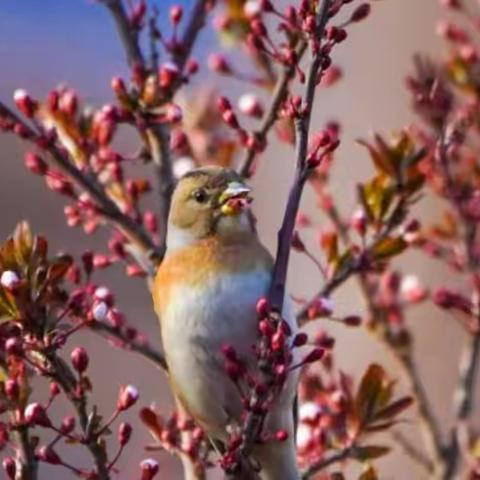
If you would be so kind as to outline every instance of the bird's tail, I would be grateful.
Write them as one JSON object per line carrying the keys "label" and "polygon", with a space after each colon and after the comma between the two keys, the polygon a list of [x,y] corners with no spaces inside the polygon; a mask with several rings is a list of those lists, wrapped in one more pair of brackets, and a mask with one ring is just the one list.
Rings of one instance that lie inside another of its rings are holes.
{"label": "bird's tail", "polygon": [[260,476],[261,480],[300,480],[300,475],[297,464],[295,444],[292,438],[284,442],[269,442],[255,450],[255,456],[261,466]]}

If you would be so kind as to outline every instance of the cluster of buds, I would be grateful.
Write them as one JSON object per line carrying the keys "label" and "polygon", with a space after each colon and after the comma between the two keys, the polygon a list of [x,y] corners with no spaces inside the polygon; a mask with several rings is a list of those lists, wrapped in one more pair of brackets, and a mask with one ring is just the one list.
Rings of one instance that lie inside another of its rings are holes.
{"label": "cluster of buds", "polygon": [[211,446],[203,430],[193,422],[193,420],[178,412],[173,412],[168,418],[164,418],[159,415],[151,408],[146,407],[141,409],[140,413],[140,417],[156,441],[156,444],[151,446],[150,449],[164,449],[176,454],[187,455],[191,460],[197,470],[201,472],[210,465],[209,456],[211,450]]}
{"label": "cluster of buds", "polygon": [[[263,419],[268,414],[280,394],[292,371],[318,361],[323,357],[324,348],[313,346],[307,354],[301,354],[299,349],[308,343],[308,336],[303,332],[294,334],[288,322],[271,308],[266,298],[260,298],[257,305],[259,337],[253,349],[256,365],[255,369],[248,368],[235,349],[230,345],[223,345],[222,352],[225,360],[225,372],[236,385],[241,395],[245,411],[244,419],[254,416]],[[249,423],[245,420],[244,424],[231,429],[225,452],[221,460],[221,467],[228,472],[235,472],[242,468],[242,461],[241,454],[246,435],[250,437],[249,442],[285,441],[288,437],[288,432],[283,431],[271,432],[264,432],[261,428],[254,432],[244,431]]]}

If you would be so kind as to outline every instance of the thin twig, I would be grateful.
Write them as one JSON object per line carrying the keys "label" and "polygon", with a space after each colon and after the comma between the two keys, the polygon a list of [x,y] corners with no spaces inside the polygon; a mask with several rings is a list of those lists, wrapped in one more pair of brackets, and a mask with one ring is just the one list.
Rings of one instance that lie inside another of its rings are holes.
{"label": "thin twig", "polygon": [[313,477],[320,472],[334,464],[339,463],[347,459],[351,455],[353,451],[351,447],[349,447],[335,453],[330,456],[316,462],[311,465],[305,470],[302,472],[301,479],[303,480],[307,480]]}
{"label": "thin twig", "polygon": [[[65,152],[59,149],[54,143],[50,142],[46,147],[53,164],[62,171],[77,188],[88,193],[97,206],[99,215],[121,231],[139,250],[150,262],[157,263],[160,255],[160,251],[142,225],[123,213],[113,201],[105,192],[94,175],[79,170],[70,159]],[[43,135],[21,119],[6,106],[0,102],[0,117],[8,119],[16,124],[20,124],[27,133],[27,137],[34,143]]]}
{"label": "thin twig", "polygon": [[38,476],[38,461],[36,457],[34,447],[30,438],[28,425],[19,425],[15,431],[15,436],[17,437],[18,449],[17,474],[16,478],[20,480],[37,480]]}
{"label": "thin twig", "polygon": [[136,64],[140,66],[144,66],[144,58],[138,43],[138,32],[132,28],[122,0],[100,0],[109,10],[115,22],[126,56],[129,66],[132,67]]}
{"label": "thin twig", "polygon": [[[280,74],[273,90],[271,103],[264,114],[259,129],[253,134],[260,144],[264,144],[270,130],[277,120],[279,111],[288,91],[289,84],[295,73],[295,66],[285,66]],[[253,172],[252,167],[256,155],[256,151],[254,147],[246,148],[244,157],[240,163],[239,172],[244,178],[250,178]],[[301,59],[306,49],[307,42],[301,40],[299,45],[296,50],[298,58]]]}
{"label": "thin twig", "polygon": [[433,473],[434,467],[430,459],[425,456],[414,444],[399,431],[393,430],[391,433],[392,437],[396,443],[400,446],[406,455],[418,464],[421,468],[425,470],[427,474]]}
{"label": "thin twig", "polygon": [[94,322],[88,327],[92,330],[102,334],[107,334],[107,337],[113,337],[121,342],[125,349],[138,353],[149,360],[158,368],[163,370],[167,370],[167,365],[164,357],[162,353],[149,345],[135,341],[129,338],[120,330],[103,322]]}

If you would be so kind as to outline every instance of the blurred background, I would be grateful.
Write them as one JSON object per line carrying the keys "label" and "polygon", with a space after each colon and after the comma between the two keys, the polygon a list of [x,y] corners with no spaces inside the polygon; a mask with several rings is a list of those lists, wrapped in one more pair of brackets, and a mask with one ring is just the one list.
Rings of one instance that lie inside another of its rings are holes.
{"label": "blurred background", "polygon": [[[410,123],[409,99],[404,87],[404,78],[411,69],[413,54],[418,51],[438,54],[440,46],[434,32],[440,11],[436,0],[384,0],[373,4],[373,13],[370,20],[350,30],[350,40],[338,48],[335,61],[345,69],[345,79],[337,86],[320,92],[315,109],[315,125],[320,126],[327,120],[339,119],[343,126],[342,144],[333,172],[333,192],[345,214],[350,214],[354,206],[355,184],[372,173],[366,153],[354,140],[376,131],[387,133]],[[123,53],[111,20],[106,11],[92,0],[0,0],[0,99],[11,105],[12,93],[17,88],[24,88],[35,96],[45,97],[49,90],[60,83],[65,83],[77,90],[83,100],[97,106],[112,100],[110,80],[113,75],[127,75]],[[0,139],[0,203],[1,207],[0,238],[6,238],[20,219],[27,219],[36,231],[47,235],[54,250],[67,249],[77,255],[87,249],[102,249],[102,235],[87,237],[79,230],[69,229],[65,224],[62,201],[44,187],[43,183],[24,169],[22,144],[11,137],[3,135]],[[76,342],[86,346],[91,356],[94,396],[102,413],[107,417],[114,407],[119,386],[125,383],[134,383],[141,392],[140,406],[154,403],[159,411],[169,412],[172,402],[162,374],[135,355],[107,347],[104,341],[89,333],[74,338]],[[421,368],[441,419],[448,419],[457,365],[456,359],[463,335],[454,323],[443,317],[436,309],[414,309],[409,320],[418,334],[416,350],[422,357]],[[263,240],[273,252],[293,167],[293,151],[274,141],[262,159],[254,184],[256,193],[255,207]],[[114,269],[97,277],[116,293],[119,305],[133,324],[145,332],[152,344],[159,345],[159,334],[149,296],[142,280],[126,278]],[[336,355],[341,369],[359,375],[371,361],[380,361],[395,378],[394,366],[384,351],[360,329],[337,328],[328,322],[323,327],[337,338]],[[322,281],[317,271],[306,258],[294,253],[289,277],[290,293],[307,296],[318,290]],[[132,444],[120,462],[121,478],[136,478],[138,462],[145,457],[144,447],[150,440],[142,426],[137,422]],[[379,462],[385,479],[421,478],[414,466],[398,452]],[[444,275],[436,266],[409,254],[398,267],[405,271],[413,271],[430,284],[437,285]],[[337,315],[359,312],[363,304],[353,281],[334,298]],[[158,454],[161,465],[161,479],[182,478],[175,462],[167,454]],[[213,46],[214,33],[206,31],[195,54],[201,63]],[[318,216],[312,193],[306,192],[301,210]],[[167,0],[152,0],[162,12],[171,5]],[[54,479],[61,480],[72,476],[55,467]],[[416,432],[413,422],[404,426],[405,431]],[[229,85],[229,94],[237,88],[240,93],[242,85]],[[80,465],[89,459],[79,457],[71,460]],[[314,233],[308,240],[314,246],[317,239]],[[43,469],[40,479],[47,478],[47,469]],[[179,1],[188,10],[190,1]],[[426,201],[419,208],[432,208]],[[69,410],[59,405],[60,414]]]}

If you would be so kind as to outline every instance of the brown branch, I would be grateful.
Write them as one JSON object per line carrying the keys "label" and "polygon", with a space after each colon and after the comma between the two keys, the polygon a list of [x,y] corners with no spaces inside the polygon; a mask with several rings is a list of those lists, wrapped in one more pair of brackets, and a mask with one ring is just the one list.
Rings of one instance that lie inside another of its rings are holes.
{"label": "brown branch", "polygon": [[78,395],[76,388],[76,383],[75,376],[68,366],[55,352],[46,353],[46,358],[51,367],[52,373],[52,377],[59,385],[76,410],[78,419],[84,435],[84,442],[91,454],[94,461],[99,480],[110,480],[109,465],[105,447],[98,439],[94,432],[90,432],[90,422],[89,415],[87,411],[87,402],[85,394]]}
{"label": "brown branch", "polygon": [[307,480],[313,477],[323,470],[333,465],[334,464],[339,463],[349,458],[353,454],[354,450],[351,446],[340,451],[335,453],[330,456],[316,462],[311,465],[305,470],[302,472],[301,479],[303,480]]}
{"label": "brown branch", "polygon": [[[298,314],[299,322],[305,321],[309,308],[319,296],[327,296],[356,273],[359,286],[365,301],[370,317],[381,324],[383,328],[372,331],[374,337],[384,345],[398,366],[403,379],[415,396],[417,405],[419,422],[424,438],[424,442],[431,458],[432,464],[440,471],[443,467],[443,456],[444,450],[439,422],[435,416],[427,393],[418,372],[418,368],[413,358],[412,345],[399,345],[387,328],[382,309],[377,307],[373,300],[373,294],[366,278],[361,259],[350,262],[349,266],[331,279],[314,298],[303,307]],[[398,203],[385,227],[366,249],[367,252],[372,251],[376,244],[391,233],[393,229],[397,227],[398,212],[403,209],[406,199],[402,197]],[[330,219],[336,228],[342,241],[348,249],[352,243],[348,230],[341,220],[341,216],[334,205],[327,213]]]}
{"label": "brown branch", "polygon": [[121,341],[125,349],[135,352],[152,362],[156,367],[166,371],[167,369],[167,365],[164,357],[162,353],[149,345],[135,341],[129,338],[120,330],[110,325],[103,322],[94,322],[88,327],[92,330],[108,337],[113,337],[116,339]]}
{"label": "brown branch", "polygon": [[138,44],[138,31],[134,30],[131,25],[124,7],[122,0],[100,0],[109,10],[114,21],[126,55],[127,61],[130,67],[132,67],[136,64],[140,66],[144,66],[144,58],[141,50]]}
{"label": "brown branch", "polygon": [[36,457],[34,447],[30,438],[28,425],[19,425],[15,431],[15,435],[18,444],[17,459],[17,473],[15,478],[19,480],[37,480],[38,476],[38,461]]}
{"label": "brown branch", "polygon": [[416,446],[407,438],[400,432],[395,430],[391,432],[391,434],[393,439],[402,449],[405,454],[419,465],[428,474],[433,473],[434,467],[430,459],[425,456],[422,452],[418,450]]}
{"label": "brown branch", "polygon": [[[295,66],[285,66],[282,70],[274,88],[272,95],[272,99],[268,109],[263,116],[259,129],[253,134],[261,145],[266,141],[268,133],[278,119],[278,112],[288,92],[288,86],[295,73]],[[246,148],[244,157],[240,163],[239,172],[244,178],[249,178],[252,174],[252,167],[256,154],[255,148]],[[302,58],[307,46],[306,42],[302,40],[296,50],[298,59]]]}
{"label": "brown branch", "polygon": [[[70,159],[65,151],[61,150],[51,141],[46,147],[46,150],[49,154],[52,162],[77,188],[88,193],[95,202],[99,210],[99,215],[121,231],[150,262],[157,263],[160,255],[160,251],[158,246],[153,241],[142,225],[123,213],[113,201],[105,192],[94,175],[79,170]],[[25,122],[10,110],[7,106],[0,102],[0,116],[22,126],[26,133],[29,140],[34,143],[42,137],[42,132],[38,131]]]}
{"label": "brown branch", "polygon": [[[308,177],[309,171],[306,161],[310,126],[311,114],[313,107],[317,81],[322,59],[322,55],[320,45],[309,67],[303,102],[306,109],[295,121],[296,135],[296,172],[289,195],[282,225],[278,233],[278,241],[275,266],[274,267],[272,282],[269,294],[269,299],[272,306],[278,308],[281,312],[284,299],[287,274],[292,238],[303,188]],[[319,43],[322,40],[327,23],[331,0],[324,0],[317,16],[316,37]]]}

